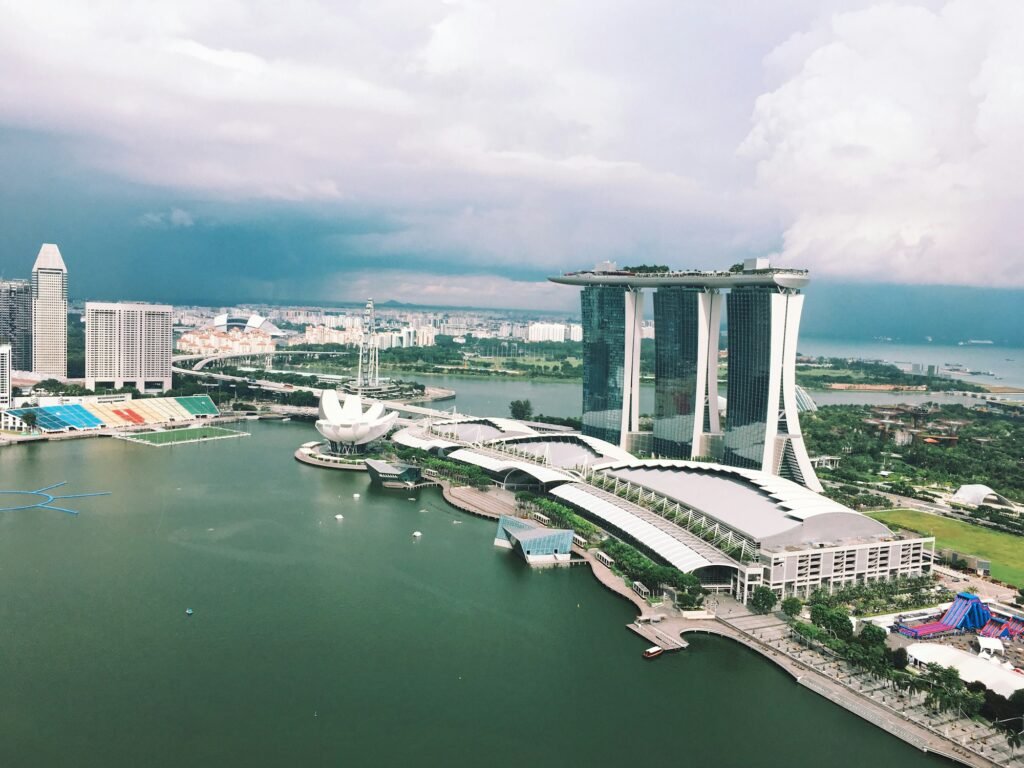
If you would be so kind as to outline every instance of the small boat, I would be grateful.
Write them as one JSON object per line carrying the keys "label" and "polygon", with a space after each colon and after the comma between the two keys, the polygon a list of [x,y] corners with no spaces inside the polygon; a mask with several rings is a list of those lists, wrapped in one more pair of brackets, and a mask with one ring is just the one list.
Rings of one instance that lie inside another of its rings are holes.
{"label": "small boat", "polygon": [[336,514],[335,517],[336,520],[340,521],[344,519],[344,516],[341,514]]}
{"label": "small boat", "polygon": [[188,616],[192,616],[194,612],[193,609],[189,608],[187,608],[185,612],[186,615]]}
{"label": "small boat", "polygon": [[354,493],[353,496],[354,499],[356,499],[360,498],[360,494],[358,493]]}
{"label": "small boat", "polygon": [[661,655],[664,651],[663,647],[656,645],[650,647],[643,652],[643,657],[647,659],[651,659]]}
{"label": "small boat", "polygon": [[420,531],[417,531],[413,532],[412,536],[417,539],[421,537],[422,537],[422,533]]}

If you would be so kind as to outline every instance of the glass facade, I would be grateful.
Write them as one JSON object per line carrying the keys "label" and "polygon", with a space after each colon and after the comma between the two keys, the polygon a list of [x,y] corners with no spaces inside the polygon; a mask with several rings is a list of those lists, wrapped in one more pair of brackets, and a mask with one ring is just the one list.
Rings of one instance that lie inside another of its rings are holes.
{"label": "glass facade", "polygon": [[9,343],[11,347],[11,366],[13,370],[26,371],[32,370],[31,348],[32,344],[32,296],[30,283],[25,280],[0,280],[0,343]]}
{"label": "glass facade", "polygon": [[653,432],[653,453],[664,458],[691,458],[693,447],[694,421],[703,404],[697,402],[698,379],[700,368],[699,320],[701,289],[682,287],[661,287],[654,294],[655,340],[655,406]]}
{"label": "glass facade", "polygon": [[625,377],[626,289],[620,286],[597,286],[586,286],[581,293],[583,334],[583,434],[605,440],[616,445],[620,443],[622,427],[624,394],[626,385]]}
{"label": "glass facade", "polygon": [[722,462],[727,465],[757,469],[762,469],[769,410],[778,409],[778,393],[772,403],[770,394],[772,329],[772,299],[775,293],[771,288],[753,287],[738,287],[731,290],[727,298],[728,350],[727,415]]}

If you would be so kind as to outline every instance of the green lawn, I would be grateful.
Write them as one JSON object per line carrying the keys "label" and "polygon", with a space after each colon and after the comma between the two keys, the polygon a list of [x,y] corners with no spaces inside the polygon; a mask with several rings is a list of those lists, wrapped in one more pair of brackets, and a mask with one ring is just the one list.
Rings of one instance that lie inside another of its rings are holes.
{"label": "green lawn", "polygon": [[991,560],[991,571],[993,578],[1024,588],[1024,537],[990,530],[956,520],[907,509],[898,509],[867,513],[872,517],[888,524],[894,524],[926,536],[935,536],[937,548],[948,547],[960,552]]}
{"label": "green lawn", "polygon": [[170,430],[160,432],[138,433],[131,435],[132,438],[156,445],[166,445],[188,441],[193,441],[217,438],[246,436],[246,433],[219,427],[204,426]]}

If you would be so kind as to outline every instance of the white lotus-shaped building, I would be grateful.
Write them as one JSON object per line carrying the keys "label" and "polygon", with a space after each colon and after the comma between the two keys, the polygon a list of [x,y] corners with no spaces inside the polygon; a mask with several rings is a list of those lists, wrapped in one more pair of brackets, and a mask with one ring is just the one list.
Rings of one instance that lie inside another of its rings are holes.
{"label": "white lotus-shaped building", "polygon": [[385,435],[397,420],[398,413],[394,411],[386,412],[383,403],[375,402],[364,412],[362,399],[359,395],[351,394],[346,395],[343,406],[339,400],[338,393],[332,389],[325,389],[322,394],[319,405],[319,417],[315,425],[318,431],[329,441],[332,451],[340,453],[350,453],[357,452],[359,447]]}

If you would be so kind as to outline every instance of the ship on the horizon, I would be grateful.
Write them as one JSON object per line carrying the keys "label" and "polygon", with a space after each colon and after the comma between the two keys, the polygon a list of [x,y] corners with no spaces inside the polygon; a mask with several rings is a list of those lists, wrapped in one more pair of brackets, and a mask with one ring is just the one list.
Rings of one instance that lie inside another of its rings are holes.
{"label": "ship on the horizon", "polygon": [[970,339],[966,341],[962,341],[958,342],[958,346],[971,345],[991,345],[995,343],[991,340],[986,340]]}

